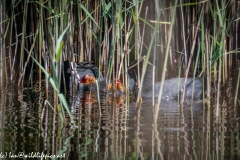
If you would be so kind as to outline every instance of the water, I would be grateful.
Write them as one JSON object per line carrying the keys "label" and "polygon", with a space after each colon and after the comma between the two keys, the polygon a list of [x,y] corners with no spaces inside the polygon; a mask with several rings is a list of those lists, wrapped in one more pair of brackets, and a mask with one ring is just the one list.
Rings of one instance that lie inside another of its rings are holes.
{"label": "water", "polygon": [[[134,102],[130,101],[128,97],[122,96],[117,97],[100,95],[101,109],[102,115],[100,115],[96,93],[79,93],[67,97],[72,115],[76,123],[75,128],[65,110],[65,123],[60,123],[60,119],[56,117],[51,107],[44,105],[45,99],[44,83],[37,83],[31,88],[20,88],[14,85],[0,86],[1,90],[0,101],[1,101],[0,112],[1,121],[0,122],[0,157],[5,159],[18,158],[22,155],[26,157],[30,157],[51,156],[62,156],[62,159],[170,159],[240,159],[240,138],[239,133],[240,111],[239,106],[234,107],[232,98],[221,99],[220,115],[217,124],[216,111],[216,105],[214,99],[210,106],[200,103],[195,103],[191,106],[187,105],[180,107],[176,101],[172,101],[162,100],[158,117],[157,123],[153,124],[153,108],[151,104],[151,100],[144,100],[138,109]],[[52,89],[49,89],[49,103],[53,105],[53,101]]]}

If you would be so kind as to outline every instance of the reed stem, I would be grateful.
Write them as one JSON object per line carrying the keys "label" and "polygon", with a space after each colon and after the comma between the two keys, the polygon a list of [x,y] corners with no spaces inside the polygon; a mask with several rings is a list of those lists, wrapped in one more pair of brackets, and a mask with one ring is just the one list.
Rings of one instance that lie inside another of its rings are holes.
{"label": "reed stem", "polygon": [[167,63],[168,56],[169,52],[171,39],[172,35],[172,31],[174,23],[176,10],[177,5],[178,1],[176,0],[175,0],[171,21],[170,27],[168,35],[168,41],[166,49],[164,63],[163,67],[162,76],[160,88],[158,95],[158,99],[155,109],[154,116],[154,120],[155,124],[157,122],[158,114],[160,106],[162,93],[163,83],[164,85],[165,74]]}

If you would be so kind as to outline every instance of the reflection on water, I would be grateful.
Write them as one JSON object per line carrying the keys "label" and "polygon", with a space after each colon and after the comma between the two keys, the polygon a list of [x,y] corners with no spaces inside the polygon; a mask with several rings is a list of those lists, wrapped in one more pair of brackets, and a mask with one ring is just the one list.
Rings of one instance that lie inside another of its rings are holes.
{"label": "reflection on water", "polygon": [[[78,92],[68,97],[68,102],[77,125],[76,130],[71,124],[68,116],[66,113],[66,125],[57,122],[57,118],[50,106],[44,107],[45,96],[43,87],[36,83],[34,87],[21,89],[15,86],[0,86],[1,90],[0,101],[1,101],[0,112],[0,138],[1,142],[0,149],[0,154],[17,155],[22,152],[30,156],[31,153],[43,153],[49,155],[61,155],[67,159],[173,159],[240,159],[240,140],[239,133],[240,111],[239,105],[236,108],[232,105],[233,99],[222,99],[221,113],[219,119],[219,123],[217,123],[215,113],[215,102],[209,108],[206,104],[195,103],[191,106],[187,105],[180,107],[176,101],[172,101],[162,100],[158,117],[157,125],[153,125],[153,109],[151,101],[145,100],[139,108],[135,108],[135,104],[130,101],[128,97],[119,96],[119,97],[101,95],[101,111],[102,115],[100,115],[96,93],[86,93]],[[52,103],[53,96],[49,93],[49,102]],[[5,159],[10,159],[10,157],[5,157]]]}

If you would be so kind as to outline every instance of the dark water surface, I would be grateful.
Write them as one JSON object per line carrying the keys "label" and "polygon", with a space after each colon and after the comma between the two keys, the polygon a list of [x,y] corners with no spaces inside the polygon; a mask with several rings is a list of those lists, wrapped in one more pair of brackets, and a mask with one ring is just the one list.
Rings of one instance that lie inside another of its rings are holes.
{"label": "dark water surface", "polygon": [[[117,97],[107,96],[101,96],[101,114],[100,116],[98,102],[95,94],[82,93],[78,93],[73,96],[68,97],[68,102],[72,113],[76,122],[76,128],[71,124],[68,116],[66,113],[66,124],[57,123],[57,118],[50,106],[44,107],[45,97],[44,84],[36,83],[32,88],[19,88],[13,85],[4,86],[0,86],[1,91],[0,98],[1,103],[0,108],[0,115],[1,119],[0,124],[0,156],[4,159],[20,159],[20,155],[31,157],[43,155],[47,156],[62,156],[62,159],[126,159],[180,159],[240,159],[240,137],[239,133],[240,113],[240,106],[233,107],[233,99],[221,99],[220,116],[217,124],[215,102],[209,107],[205,104],[199,103],[195,103],[191,106],[187,105],[180,107],[176,101],[172,101],[162,100],[158,117],[157,125],[153,125],[153,109],[151,100],[144,100],[140,108],[135,108],[135,103],[130,101],[124,96]],[[53,104],[53,98],[52,91],[50,88],[49,93],[49,103]]]}

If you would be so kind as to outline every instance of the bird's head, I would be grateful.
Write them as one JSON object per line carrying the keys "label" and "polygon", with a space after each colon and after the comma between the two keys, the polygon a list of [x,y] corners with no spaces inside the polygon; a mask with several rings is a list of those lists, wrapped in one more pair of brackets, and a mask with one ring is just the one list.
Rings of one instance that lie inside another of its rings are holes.
{"label": "bird's head", "polygon": [[124,89],[124,87],[122,83],[121,84],[121,80],[118,79],[117,82],[117,90],[123,91]]}
{"label": "bird's head", "polygon": [[85,75],[79,80],[81,84],[82,82],[84,85],[88,85],[92,83],[96,83],[96,80],[94,76],[91,76],[87,74]]}

